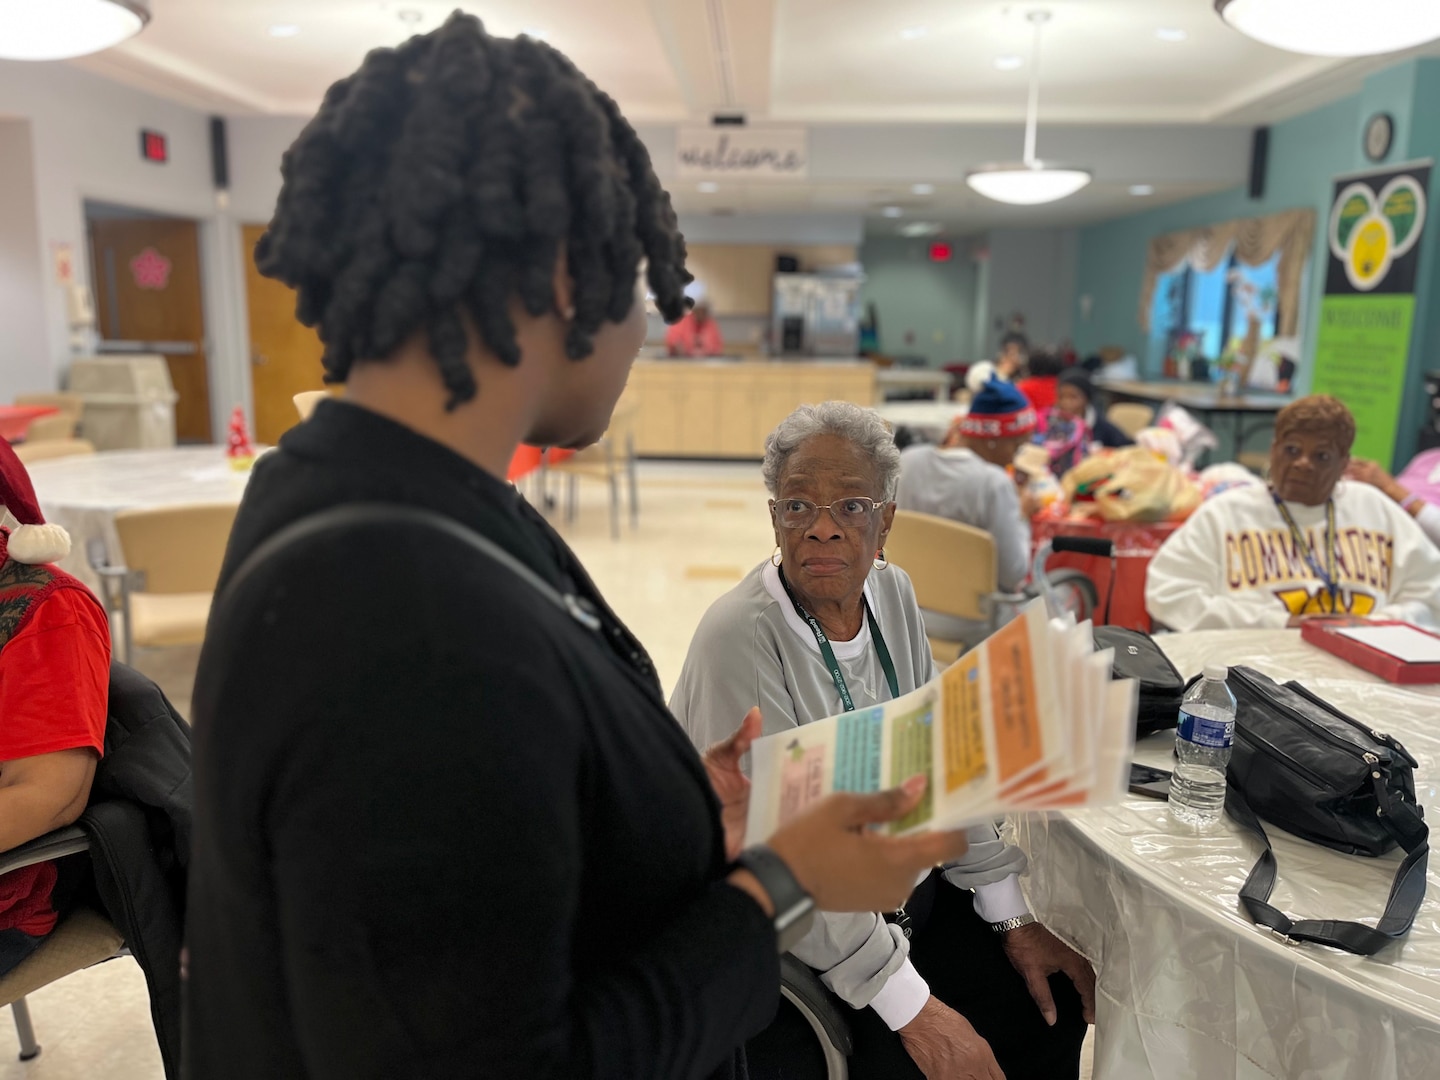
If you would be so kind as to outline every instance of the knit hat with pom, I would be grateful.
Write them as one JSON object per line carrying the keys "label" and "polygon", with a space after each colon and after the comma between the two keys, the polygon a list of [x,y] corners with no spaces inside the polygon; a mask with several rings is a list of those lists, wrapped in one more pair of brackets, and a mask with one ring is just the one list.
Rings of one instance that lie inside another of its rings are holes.
{"label": "knit hat with pom", "polygon": [[1035,412],[1028,399],[1013,384],[992,378],[973,398],[967,415],[959,421],[961,434],[974,438],[989,439],[1031,435],[1037,426]]}
{"label": "knit hat with pom", "polygon": [[28,473],[8,442],[0,438],[0,505],[5,509],[2,524],[9,532],[8,557],[20,563],[34,565],[56,562],[70,552],[70,537],[62,527],[45,523]]}

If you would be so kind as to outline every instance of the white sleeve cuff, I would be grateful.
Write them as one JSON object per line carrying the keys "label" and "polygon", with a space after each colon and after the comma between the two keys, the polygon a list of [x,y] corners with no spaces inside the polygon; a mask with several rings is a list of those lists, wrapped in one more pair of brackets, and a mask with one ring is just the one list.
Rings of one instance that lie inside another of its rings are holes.
{"label": "white sleeve cuff", "polygon": [[915,968],[909,958],[891,975],[869,1004],[892,1031],[898,1031],[914,1019],[928,1000],[930,993],[928,985]]}
{"label": "white sleeve cuff", "polygon": [[997,923],[1029,913],[1029,908],[1020,888],[1018,876],[1013,874],[999,881],[975,887],[973,905],[977,914],[988,923]]}

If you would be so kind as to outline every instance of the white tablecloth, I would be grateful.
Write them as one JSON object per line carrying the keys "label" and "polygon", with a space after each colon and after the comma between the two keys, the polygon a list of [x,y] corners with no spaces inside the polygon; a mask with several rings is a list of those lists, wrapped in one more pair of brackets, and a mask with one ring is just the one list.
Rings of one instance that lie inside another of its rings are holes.
{"label": "white tablecloth", "polygon": [[250,474],[230,468],[222,447],[209,446],[154,450],[116,451],[37,462],[27,467],[45,518],[64,527],[71,533],[72,551],[60,566],[98,591],[98,580],[85,555],[88,541],[103,538],[111,562],[122,560],[113,517],[121,509],[195,503],[240,502]]}
{"label": "white tablecloth", "polygon": [[[1440,1079],[1440,859],[1431,859],[1426,900],[1409,937],[1369,959],[1310,944],[1291,944],[1252,924],[1239,910],[1236,895],[1261,849],[1259,841],[1226,818],[1211,832],[1200,833],[1171,821],[1164,802],[1131,796],[1117,807],[1025,818],[1016,824],[1017,841],[1032,855],[1027,889],[1037,914],[1092,959],[1099,975],[1095,1070],[1096,1080],[1247,1080],[1263,1077],[1347,1080]],[[1251,666],[1279,680],[1295,678],[1346,712],[1398,737],[1417,759],[1416,792],[1434,822],[1440,809],[1440,689],[1392,687],[1300,640],[1298,631],[1209,631],[1157,638],[1184,675],[1195,674],[1206,661]],[[1401,851],[1377,860],[1335,853],[1269,827],[1280,873],[1271,902],[1292,916],[1375,921],[1383,910]],[[1137,745],[1137,761],[1170,769],[1174,733],[1161,733]]]}

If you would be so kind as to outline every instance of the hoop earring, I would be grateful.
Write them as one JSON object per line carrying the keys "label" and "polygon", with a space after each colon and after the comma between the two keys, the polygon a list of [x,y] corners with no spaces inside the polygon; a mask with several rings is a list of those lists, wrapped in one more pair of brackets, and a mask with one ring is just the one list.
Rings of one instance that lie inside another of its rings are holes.
{"label": "hoop earring", "polygon": [[770,559],[772,566],[779,568],[783,559],[781,546],[777,545]]}
{"label": "hoop earring", "polygon": [[883,548],[877,552],[872,564],[875,570],[883,570],[888,569],[890,562],[886,556]]}

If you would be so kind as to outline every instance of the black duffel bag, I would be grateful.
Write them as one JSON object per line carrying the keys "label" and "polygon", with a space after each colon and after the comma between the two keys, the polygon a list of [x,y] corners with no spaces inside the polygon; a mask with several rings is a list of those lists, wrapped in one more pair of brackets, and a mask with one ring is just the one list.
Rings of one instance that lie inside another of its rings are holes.
{"label": "black duffel bag", "polygon": [[1126,628],[1111,626],[1094,627],[1094,638],[1097,651],[1114,648],[1113,678],[1117,680],[1133,679],[1138,682],[1138,709],[1136,721],[1136,735],[1142,737],[1177,725],[1178,715],[1186,686],[1185,680],[1150,635]]}
{"label": "black duffel bag", "polygon": [[[1429,832],[1416,799],[1413,775],[1417,762],[1396,739],[1356,721],[1293,681],[1281,685],[1251,668],[1231,667],[1228,684],[1237,701],[1234,745],[1228,771],[1226,811],[1238,822],[1256,833],[1266,846],[1239,893],[1241,906],[1254,921],[1293,940],[1313,942],[1368,956],[1408,933],[1425,895]],[[1276,881],[1277,863],[1261,822],[1262,818],[1304,839],[1349,854],[1379,857],[1398,845],[1408,852],[1395,877],[1383,917],[1374,929],[1361,923],[1327,920],[1293,920],[1267,902]]]}

